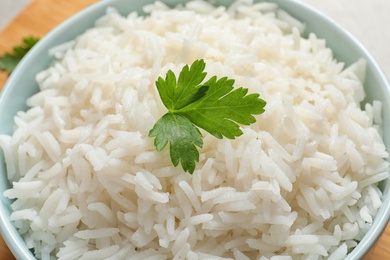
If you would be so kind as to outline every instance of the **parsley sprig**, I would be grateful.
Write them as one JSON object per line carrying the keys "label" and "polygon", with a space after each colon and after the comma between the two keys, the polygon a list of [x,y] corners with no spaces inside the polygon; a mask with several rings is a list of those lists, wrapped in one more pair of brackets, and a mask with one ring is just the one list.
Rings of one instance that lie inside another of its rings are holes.
{"label": "parsley sprig", "polygon": [[27,53],[39,40],[39,38],[33,37],[26,37],[22,39],[22,44],[14,47],[13,48],[11,53],[6,53],[0,56],[0,70],[7,71],[5,72],[11,73],[14,69],[16,66]]}
{"label": "parsley sprig", "polygon": [[243,134],[238,124],[249,125],[257,121],[253,115],[263,114],[266,102],[259,97],[259,94],[248,94],[248,89],[242,87],[234,89],[234,80],[224,77],[218,79],[215,75],[202,84],[207,74],[204,70],[206,65],[203,59],[194,61],[191,66],[185,65],[179,75],[178,80],[171,70],[168,71],[165,78],[159,77],[156,84],[160,97],[164,105],[169,110],[155,124],[149,133],[149,137],[155,137],[154,144],[158,152],[163,150],[169,142],[170,146],[170,155],[173,165],[176,166],[181,162],[183,170],[192,174],[195,170],[196,164],[199,160],[199,153],[197,147],[201,148],[203,145],[202,135],[197,127],[201,128],[220,139],[224,137],[232,139]]}

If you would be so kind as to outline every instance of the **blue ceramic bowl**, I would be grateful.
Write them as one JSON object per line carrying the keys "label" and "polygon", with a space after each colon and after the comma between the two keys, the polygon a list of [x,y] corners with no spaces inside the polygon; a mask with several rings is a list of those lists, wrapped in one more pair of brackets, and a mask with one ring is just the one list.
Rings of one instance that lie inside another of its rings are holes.
{"label": "blue ceramic bowl", "polygon": [[[28,54],[17,67],[7,82],[0,97],[0,134],[11,134],[13,126],[13,118],[17,111],[27,109],[25,102],[27,98],[38,91],[38,87],[35,81],[35,74],[47,68],[52,59],[48,54],[49,49],[59,44],[73,39],[88,28],[93,26],[94,21],[105,13],[106,7],[111,6],[116,7],[121,13],[126,14],[132,11],[141,12],[141,7],[154,1],[152,0],[135,1],[121,0],[105,0],[86,9],[69,19],[56,28],[39,42]],[[366,101],[379,100],[383,103],[383,129],[385,145],[390,151],[390,86],[382,72],[367,50],[349,34],[334,22],[320,13],[296,0],[269,0],[275,3],[298,19],[306,23],[306,34],[313,32],[320,38],[326,39],[328,47],[332,49],[337,60],[350,64],[361,58],[367,59],[367,68],[365,86],[367,97]],[[389,220],[390,212],[390,181],[384,181],[380,184],[384,195],[384,202],[377,215],[371,228],[358,245],[349,255],[347,259],[361,259],[370,249],[381,234]],[[11,201],[1,196],[0,211],[0,228],[2,236],[17,259],[29,260],[34,258],[15,228],[9,218]],[[0,194],[11,186],[7,179],[3,156],[0,150]],[[164,0],[166,4],[173,6],[187,1],[173,0]],[[217,0],[215,4],[224,5],[230,5],[234,0]]]}

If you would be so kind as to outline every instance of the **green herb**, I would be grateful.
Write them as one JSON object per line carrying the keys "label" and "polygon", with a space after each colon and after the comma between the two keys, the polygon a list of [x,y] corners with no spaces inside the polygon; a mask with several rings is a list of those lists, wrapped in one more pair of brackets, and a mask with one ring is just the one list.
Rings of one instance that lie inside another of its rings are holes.
{"label": "green herb", "polygon": [[21,41],[23,41],[22,45],[17,46],[13,47],[12,53],[6,53],[1,56],[0,57],[0,70],[6,71],[10,73],[13,71],[16,66],[27,53],[39,40],[39,38],[33,37],[26,37]]}
{"label": "green herb", "polygon": [[181,162],[183,170],[192,174],[199,159],[199,154],[197,147],[203,147],[203,142],[201,133],[197,127],[201,128],[218,138],[226,137],[232,139],[243,134],[238,124],[249,125],[257,121],[252,115],[257,115],[263,113],[266,102],[259,98],[259,94],[251,94],[247,95],[248,89],[242,88],[234,89],[234,80],[224,77],[219,79],[215,76],[211,77],[207,82],[202,83],[206,76],[205,68],[206,64],[203,60],[197,60],[189,67],[188,65],[184,66],[177,80],[174,73],[170,69],[167,73],[165,79],[159,77],[156,83],[158,91],[163,103],[169,111],[157,121],[149,133],[149,137],[155,137],[154,144],[158,151],[162,151],[169,142],[170,144],[170,155],[173,165],[176,166]]}

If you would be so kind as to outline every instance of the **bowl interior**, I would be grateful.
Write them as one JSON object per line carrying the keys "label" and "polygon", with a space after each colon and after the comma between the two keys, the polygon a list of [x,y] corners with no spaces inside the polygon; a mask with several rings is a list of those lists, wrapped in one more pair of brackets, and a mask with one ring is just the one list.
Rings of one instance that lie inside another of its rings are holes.
{"label": "bowl interior", "polygon": [[[88,28],[93,26],[94,21],[105,13],[106,7],[111,6],[116,7],[123,15],[133,11],[142,12],[142,7],[154,0],[134,1],[130,4],[128,0],[106,0],[98,3],[84,10],[63,23],[41,40],[26,56],[13,73],[7,82],[0,98],[0,134],[11,134],[13,127],[13,118],[17,111],[27,109],[25,102],[27,98],[38,91],[38,87],[35,81],[35,76],[38,72],[47,68],[52,59],[48,54],[49,49],[59,44],[73,39]],[[332,49],[337,60],[345,62],[347,66],[361,58],[367,59],[367,68],[365,84],[366,102],[379,99],[383,104],[383,134],[385,145],[389,151],[390,145],[390,88],[388,82],[376,63],[365,49],[352,37],[332,21],[308,6],[294,0],[268,0],[275,3],[298,19],[306,23],[305,35],[312,31],[320,38],[326,39],[328,47]],[[384,194],[384,202],[375,219],[372,227],[356,248],[349,254],[348,259],[359,259],[363,257],[375,242],[386,225],[390,215],[389,181],[381,182],[381,188]],[[0,229],[5,240],[17,259],[35,259],[14,227],[9,219],[11,201],[2,196],[0,206]],[[7,179],[3,155],[0,149],[0,194],[11,186]],[[172,6],[187,1],[181,0],[165,0],[164,2]],[[216,0],[216,5],[230,5],[234,0]]]}

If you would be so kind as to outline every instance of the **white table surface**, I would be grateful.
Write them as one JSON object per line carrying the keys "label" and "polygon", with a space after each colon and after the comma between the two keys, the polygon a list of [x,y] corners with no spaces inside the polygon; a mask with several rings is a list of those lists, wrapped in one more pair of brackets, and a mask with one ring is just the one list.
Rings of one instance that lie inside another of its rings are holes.
{"label": "white table surface", "polygon": [[[390,79],[390,0],[299,0],[314,7],[331,18],[347,30],[367,48],[384,72],[388,79]],[[26,5],[33,0],[0,0],[0,31],[2,31],[6,26]]]}
{"label": "white table surface", "polygon": [[7,25],[9,23],[32,1],[33,0],[0,0],[0,31],[2,31]]}

